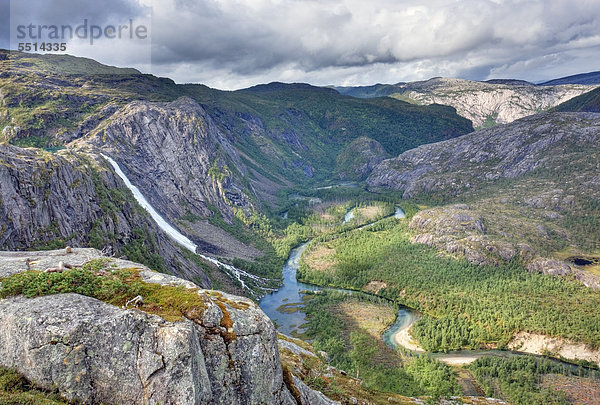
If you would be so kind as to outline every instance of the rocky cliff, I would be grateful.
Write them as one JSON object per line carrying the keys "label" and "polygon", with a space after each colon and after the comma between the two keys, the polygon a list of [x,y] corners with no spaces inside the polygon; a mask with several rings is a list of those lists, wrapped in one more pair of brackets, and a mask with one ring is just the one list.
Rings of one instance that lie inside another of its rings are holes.
{"label": "rocky cliff", "polygon": [[573,84],[556,86],[516,85],[512,84],[480,82],[459,79],[437,78],[422,82],[410,83],[400,86],[399,98],[412,100],[424,104],[431,104],[435,103],[452,106],[457,110],[458,114],[471,120],[476,128],[490,125],[509,123],[515,120],[547,110],[572,98],[592,90],[596,86],[577,85]]}
{"label": "rocky cliff", "polygon": [[158,209],[171,223],[188,214],[204,217],[215,215],[208,207],[213,204],[231,223],[234,207],[244,210],[251,210],[252,206],[242,183],[242,178],[247,172],[235,149],[217,127],[213,120],[199,104],[185,97],[171,103],[134,102],[119,110],[109,118],[107,123],[92,131],[89,139],[84,139],[84,143],[90,143],[119,162],[129,179],[143,191],[152,205]]}
{"label": "rocky cliff", "polygon": [[420,147],[384,161],[374,169],[367,181],[372,190],[398,190],[407,198],[423,199],[430,204],[464,202],[468,204],[444,205],[421,211],[411,219],[410,227],[415,232],[414,241],[435,246],[451,255],[462,256],[474,263],[497,263],[517,256],[523,259],[530,271],[555,275],[573,274],[586,285],[597,288],[600,284],[593,272],[585,272],[586,266],[579,265],[576,258],[581,255],[594,257],[600,233],[599,212],[600,183],[598,162],[600,134],[600,115],[589,113],[546,113],[521,119],[509,124],[475,132],[456,139]]}
{"label": "rocky cliff", "polygon": [[596,89],[569,100],[555,107],[552,111],[567,112],[589,112],[600,113],[600,88],[596,88]]}
{"label": "rocky cliff", "polygon": [[196,240],[201,252],[220,257],[237,257],[251,259],[261,254],[258,250],[239,241],[234,237],[206,220],[215,217],[232,225],[235,212],[239,211],[238,215],[248,216],[257,210],[258,198],[248,180],[248,171],[230,142],[202,107],[190,98],[184,97],[170,103],[133,102],[116,111],[101,124],[73,144],[96,153],[100,152],[115,159],[132,184],[138,187],[151,204],[168,222],[177,226],[180,231]]}
{"label": "rocky cliff", "polygon": [[342,93],[356,97],[369,98],[387,96],[418,104],[439,104],[448,105],[456,108],[458,114],[471,120],[475,128],[489,127],[498,124],[508,123],[520,118],[548,110],[572,98],[586,93],[598,87],[596,83],[570,82],[552,83],[537,85],[519,80],[507,80],[497,79],[483,82],[449,78],[434,78],[429,80],[389,85],[379,85],[364,87],[341,87],[336,89]]}
{"label": "rocky cliff", "polygon": [[137,203],[122,181],[102,158],[79,151],[65,150],[54,154],[37,149],[0,145],[0,218],[1,224],[0,245],[4,249],[48,248],[66,246],[93,246],[112,254],[124,255],[136,260],[141,260],[154,268],[170,272],[197,282],[206,287],[210,286],[210,281],[206,274],[207,265],[203,266],[192,260],[166,235]]}
{"label": "rocky cliff", "polygon": [[314,186],[318,181],[332,180],[336,166],[336,156],[357,138],[368,137],[374,140],[373,156],[367,156],[353,168],[342,167],[357,162],[341,160],[340,172],[367,171],[387,153],[395,154],[423,143],[446,139],[472,131],[472,124],[450,107],[413,105],[388,98],[377,100],[359,100],[341,95],[333,90],[302,84],[273,83],[233,92],[225,92],[199,85],[179,85],[168,79],[145,75],[133,69],[114,68],[86,59],[63,55],[41,55],[0,50],[0,141],[18,146],[43,148],[50,151],[68,148],[94,154],[101,152],[115,160],[126,175],[165,219],[197,244],[201,252],[213,256],[257,262],[262,254],[271,252],[263,237],[270,230],[261,216],[280,208],[279,191],[296,186]]}
{"label": "rocky cliff", "polygon": [[[285,377],[279,358],[276,334],[272,323],[255,303],[247,299],[213,291],[203,290],[191,283],[171,276],[153,272],[138,264],[116,259],[97,260],[101,253],[92,249],[76,249],[70,254],[64,250],[47,252],[3,252],[0,258],[0,278],[4,276],[0,304],[0,322],[1,328],[0,365],[15,369],[38,387],[57,390],[67,399],[84,403],[127,404],[288,404],[292,405],[334,404],[321,394],[314,392],[298,379]],[[36,297],[10,296],[6,286],[14,276],[30,268],[42,270],[49,265],[56,265],[59,260],[76,267],[82,263],[94,264],[77,283],[80,287],[94,277],[107,278],[120,269],[138,274],[139,281],[125,280],[145,292],[133,309],[124,309],[85,295],[70,293],[46,295],[38,293]],[[156,315],[174,300],[177,294],[192,294],[199,303],[187,308],[178,318]],[[162,304],[155,301],[156,297],[166,300]]]}
{"label": "rocky cliff", "polygon": [[[523,176],[536,170],[561,168],[565,171],[571,172],[576,169],[573,159],[587,160],[593,157],[600,138],[600,115],[589,113],[554,113],[535,115],[510,124],[476,132],[451,140],[422,146],[404,153],[395,158],[386,160],[376,167],[368,179],[369,186],[373,188],[381,187],[402,191],[405,197],[442,190],[456,194],[483,184],[501,179],[512,179]],[[581,175],[583,183],[594,189],[598,188],[598,179],[593,170],[595,167],[592,162]]]}

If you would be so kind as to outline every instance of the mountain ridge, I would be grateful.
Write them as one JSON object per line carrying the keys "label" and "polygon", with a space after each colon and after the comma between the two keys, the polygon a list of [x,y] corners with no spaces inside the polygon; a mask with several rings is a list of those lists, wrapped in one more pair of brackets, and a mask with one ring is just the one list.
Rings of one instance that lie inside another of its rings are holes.
{"label": "mountain ridge", "polygon": [[[555,113],[540,114],[436,144],[424,145],[381,163],[373,170],[367,180],[370,190],[395,190],[407,198],[435,202],[435,206],[416,215],[410,225],[421,234],[414,241],[433,245],[448,252],[467,256],[473,263],[496,263],[519,257],[534,271],[562,275],[574,273],[587,285],[598,288],[600,284],[598,277],[576,264],[576,257],[593,257],[598,248],[597,238],[600,233],[599,211],[600,183],[597,160],[600,131],[600,113]],[[552,258],[556,260],[543,262],[543,258]]]}
{"label": "mountain ridge", "polygon": [[[457,115],[453,108],[442,106],[416,106],[392,99],[360,100],[330,90],[303,84],[274,83],[240,91],[225,92],[198,85],[177,85],[171,80],[100,65],[85,73],[89,60],[75,57],[59,58],[15,52],[0,52],[4,56],[0,63],[0,124],[4,143],[13,144],[14,154],[27,154],[30,147],[38,148],[40,157],[20,163],[31,172],[24,184],[33,184],[42,171],[34,167],[45,160],[62,162],[60,156],[91,156],[122,188],[122,183],[98,156],[102,153],[114,159],[131,181],[166,220],[194,242],[203,254],[226,259],[271,279],[277,279],[286,251],[276,252],[271,241],[284,230],[274,229],[267,217],[280,209],[280,204],[290,204],[280,196],[284,189],[309,185],[335,178],[336,157],[354,140],[368,133],[391,155],[423,143],[449,138],[472,131],[471,122]],[[106,205],[111,212],[98,211],[86,217],[89,223],[99,222],[93,229],[81,218],[74,222],[75,233],[47,225],[85,211],[75,204],[63,207],[56,202],[53,209],[44,211],[44,224],[35,215],[27,221],[28,228],[48,230],[42,239],[43,244],[107,247],[122,255],[132,241],[149,250],[148,255],[169,256],[145,239],[155,232],[137,232],[141,237],[131,238],[136,223],[151,224],[151,219],[143,212],[135,220],[122,211],[122,195],[117,203],[91,187],[82,197],[92,205]],[[164,265],[153,263],[156,268],[192,278],[199,276],[206,287],[211,283],[234,292],[243,293],[232,279],[196,257],[180,252],[177,260],[168,257]],[[67,195],[78,189],[50,176],[45,192],[67,189]],[[18,248],[29,248],[32,240],[20,237]],[[18,193],[10,190],[0,193],[0,198],[11,198]]]}
{"label": "mountain ridge", "polygon": [[505,79],[492,79],[484,82],[450,78],[436,77],[426,80],[390,85],[381,85],[352,88],[335,88],[342,93],[362,97],[378,97],[382,95],[421,105],[440,104],[453,106],[460,115],[471,120],[475,128],[482,128],[504,123],[508,123],[520,118],[550,109],[572,98],[593,90],[597,86],[588,86],[576,84],[563,84],[559,86],[542,86],[519,80]]}
{"label": "mountain ridge", "polygon": [[600,71],[593,71],[595,72],[582,73],[554,79],[537,84],[543,86],[557,85],[570,84],[575,84],[596,85],[600,84]]}

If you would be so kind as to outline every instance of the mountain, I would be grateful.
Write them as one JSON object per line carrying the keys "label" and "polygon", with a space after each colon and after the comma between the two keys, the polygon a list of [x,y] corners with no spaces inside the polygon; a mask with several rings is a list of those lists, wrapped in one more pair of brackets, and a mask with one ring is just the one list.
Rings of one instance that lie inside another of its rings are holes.
{"label": "mountain", "polygon": [[4,52],[1,78],[3,107],[0,116],[4,139],[18,146],[60,147],[94,130],[125,104],[135,101],[171,102],[181,97],[188,97],[201,105],[213,119],[222,132],[240,153],[240,159],[251,168],[251,177],[266,177],[281,187],[288,183],[327,179],[331,175],[337,153],[355,138],[365,135],[375,137],[389,152],[395,154],[423,143],[431,142],[470,132],[472,128],[468,121],[457,116],[454,110],[438,106],[420,107],[387,99],[377,100],[361,100],[342,96],[337,92],[308,85],[288,85],[275,83],[233,92],[218,91],[201,85],[177,85],[170,80],[116,69],[111,75],[98,68],[91,69],[89,74],[72,74],[79,62],[86,67],[90,60],[70,57],[64,63],[68,65],[63,69],[52,64],[62,63],[62,59],[47,59],[43,56]]}
{"label": "mountain", "polygon": [[582,95],[569,100],[555,107],[554,107],[553,111],[566,112],[600,112],[600,89],[596,89],[586,93],[582,94]]}
{"label": "mountain", "polygon": [[[139,206],[129,190],[104,159],[97,155],[65,150],[52,153],[37,149],[0,145],[0,193],[2,200],[0,211],[2,226],[0,245],[3,249],[42,249],[57,248],[65,246],[89,246],[101,249],[108,255],[123,255],[143,263],[157,270],[174,274],[192,280],[205,287],[211,286],[213,282],[227,283],[214,264],[201,262],[184,250],[157,226],[144,209]],[[205,244],[200,250],[216,256],[228,256],[224,245]]]}
{"label": "mountain", "polygon": [[552,80],[541,83],[538,85],[545,86],[563,85],[570,84],[595,85],[600,85],[600,71],[595,71],[597,72],[592,72],[580,74],[573,75]]}
{"label": "mountain", "polygon": [[391,85],[381,85],[370,88],[366,87],[348,88],[337,88],[341,93],[351,95],[356,94],[361,97],[378,97],[383,94],[378,93],[379,89],[384,88],[386,96],[421,105],[441,104],[455,107],[459,115],[471,120],[476,128],[482,128],[504,123],[508,123],[523,117],[547,110],[574,97],[578,96],[591,90],[596,87],[579,84],[566,84],[558,86],[537,86],[531,83],[519,80],[499,79],[482,82],[459,79],[439,78],[433,78],[429,80]]}
{"label": "mountain", "polygon": [[[558,167],[563,167],[570,175],[574,175],[575,166],[562,166],[565,162],[572,161],[576,158],[586,160],[593,157],[599,134],[600,117],[594,114],[578,113],[544,113],[518,120],[510,124],[480,131],[447,141],[421,146],[381,163],[372,173],[368,180],[369,186],[392,188],[403,192],[405,197],[412,197],[420,194],[434,192],[456,196],[501,179],[515,179],[535,171],[552,170]],[[580,175],[593,175],[594,164]]]}
{"label": "mountain", "polygon": [[[280,209],[282,190],[336,179],[337,173],[354,170],[356,162],[335,159],[359,138],[370,137],[375,160],[367,157],[369,169],[382,159],[422,144],[450,138],[473,131],[471,123],[446,106],[419,106],[388,98],[363,100],[341,95],[337,91],[303,84],[271,83],[233,92],[215,90],[202,85],[177,85],[171,80],[142,74],[134,69],[113,68],[85,58],[0,51],[0,123],[3,145],[0,156],[6,163],[1,199],[12,203],[3,205],[3,228],[9,230],[2,242],[6,248],[17,249],[75,246],[99,248],[146,263],[153,268],[164,271],[241,294],[247,285],[239,278],[243,268],[274,281],[279,278],[286,251],[276,252],[272,242],[276,233],[267,217]],[[171,224],[185,241],[183,249],[161,230],[147,212],[140,209],[120,177],[101,155],[111,158],[166,224]],[[224,267],[213,262],[217,258],[226,259],[226,266],[235,263],[239,268],[223,275]],[[208,262],[194,252],[211,258]],[[63,196],[68,204],[59,203]]]}
{"label": "mountain", "polygon": [[[430,357],[393,350],[405,335],[426,350],[519,348],[541,338],[531,353],[548,354],[544,342],[554,341],[552,356],[582,361],[579,374],[598,361],[597,319],[600,249],[599,113],[542,111],[580,93],[570,109],[593,109],[595,94],[588,85],[542,86],[502,79],[486,83],[438,78],[422,82],[334,90],[301,83],[267,83],[236,91],[222,91],[195,84],[179,85],[170,80],[68,56],[47,56],[1,51],[0,56],[0,247],[20,252],[0,252],[0,334],[0,403],[6,390],[55,389],[69,399],[88,403],[202,403],[333,404],[329,397],[344,403],[421,403],[424,396],[496,394],[504,398],[540,398],[555,395],[532,386],[494,391],[483,383],[501,387],[533,362],[539,365],[534,381],[542,374],[541,359],[521,358],[512,375],[487,381],[489,356],[460,373]],[[254,302],[275,289],[285,293],[273,308],[280,313],[308,320],[302,336],[313,341],[315,347],[281,335]],[[403,304],[420,313],[389,337],[381,335],[396,316],[403,323]],[[353,295],[327,291],[301,293],[298,281],[357,290]],[[340,91],[388,96],[369,98],[350,97]],[[292,290],[280,289],[283,267]],[[474,132],[472,122],[465,115],[490,128]],[[512,356],[495,358],[503,371]],[[553,370],[576,374],[558,362]],[[474,397],[466,401],[489,403]]]}
{"label": "mountain", "polygon": [[372,139],[365,137],[360,137],[355,140],[340,152],[336,160],[336,169],[337,177],[342,180],[364,180],[377,164],[390,156],[385,150],[380,143]]}
{"label": "mountain", "polygon": [[475,263],[497,263],[519,256],[535,271],[563,274],[573,271],[589,285],[600,286],[596,277],[579,272],[574,264],[579,256],[595,258],[600,232],[600,182],[598,160],[600,140],[600,115],[589,113],[543,113],[439,143],[421,146],[379,164],[367,178],[370,190],[394,190],[401,193],[404,198],[416,198],[440,206],[419,212],[410,224],[420,234],[416,240],[437,246],[449,252],[462,253]]}
{"label": "mountain", "polygon": [[398,88],[405,83],[389,84],[378,84],[367,86],[332,86],[335,90],[344,95],[360,98],[368,98],[383,97],[390,96],[398,92]]}

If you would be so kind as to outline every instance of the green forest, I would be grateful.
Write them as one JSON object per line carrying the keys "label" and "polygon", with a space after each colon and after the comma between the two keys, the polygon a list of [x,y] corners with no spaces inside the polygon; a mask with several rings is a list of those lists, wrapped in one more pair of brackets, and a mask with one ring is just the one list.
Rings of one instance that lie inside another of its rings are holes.
{"label": "green forest", "polygon": [[325,351],[329,356],[332,365],[360,378],[366,387],[380,391],[397,393],[410,396],[426,395],[437,398],[460,394],[460,390],[450,368],[444,364],[427,356],[413,356],[399,351],[393,352],[389,349],[385,354],[386,362],[382,365],[380,342],[364,330],[356,328],[346,334],[348,325],[334,313],[333,308],[344,300],[359,300],[382,301],[375,297],[353,295],[352,297],[338,292],[325,292],[317,294],[309,295],[304,310],[307,315],[307,337],[313,340],[313,347],[317,350]]}
{"label": "green forest", "polygon": [[309,251],[317,246],[324,246],[335,251],[330,268],[325,272],[310,268],[303,262],[298,272],[298,279],[315,284],[361,289],[372,280],[385,282],[387,287],[377,293],[398,303],[420,310],[425,316],[414,325],[413,336],[427,351],[444,351],[466,348],[505,347],[515,332],[522,331],[536,332],[585,342],[596,348],[600,345],[600,293],[583,287],[578,281],[528,273],[519,261],[515,260],[495,266],[470,264],[466,261],[441,257],[436,250],[427,246],[410,242],[411,234],[405,221],[388,218],[371,227],[324,236],[314,240]]}
{"label": "green forest", "polygon": [[566,376],[593,377],[597,378],[598,371],[591,371],[581,367],[569,367],[556,361],[530,356],[522,356],[506,358],[487,356],[477,360],[469,366],[469,370],[473,373],[479,383],[485,390],[486,396],[499,397],[504,397],[516,405],[548,405],[569,404],[568,399],[565,394],[547,387],[540,387],[544,375],[553,374],[560,374]]}

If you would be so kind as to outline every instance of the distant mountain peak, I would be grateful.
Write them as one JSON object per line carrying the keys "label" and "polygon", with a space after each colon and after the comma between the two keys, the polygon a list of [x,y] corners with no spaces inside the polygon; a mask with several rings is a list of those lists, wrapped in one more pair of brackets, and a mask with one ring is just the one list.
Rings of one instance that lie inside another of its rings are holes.
{"label": "distant mountain peak", "polygon": [[337,93],[336,90],[331,88],[314,86],[310,84],[306,83],[290,83],[276,82],[272,82],[267,84],[260,84],[244,89],[238,90],[241,92],[251,92],[258,93],[278,91],[299,90],[306,90],[319,91],[331,93]]}
{"label": "distant mountain peak", "polygon": [[591,72],[573,75],[555,79],[538,84],[544,86],[548,86],[572,84],[596,85],[600,84],[600,71]]}

